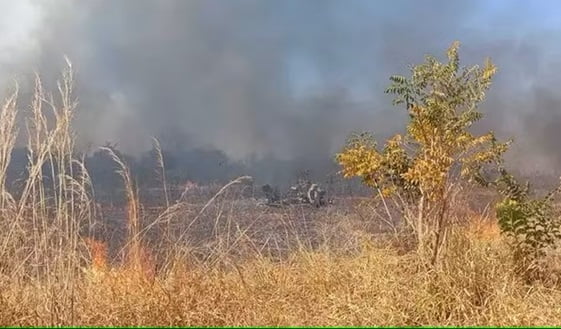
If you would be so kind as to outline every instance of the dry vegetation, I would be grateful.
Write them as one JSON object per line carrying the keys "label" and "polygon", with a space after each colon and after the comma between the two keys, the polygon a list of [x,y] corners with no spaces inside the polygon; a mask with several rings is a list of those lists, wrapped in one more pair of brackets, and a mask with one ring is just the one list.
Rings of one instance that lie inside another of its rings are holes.
{"label": "dry vegetation", "polygon": [[[30,111],[18,114],[15,94],[6,101],[0,116],[0,325],[111,325],[232,326],[253,325],[561,325],[561,311],[557,306],[561,293],[554,276],[555,270],[551,265],[550,278],[529,283],[514,269],[512,254],[489,211],[474,212],[460,199],[453,200],[449,214],[452,225],[438,265],[430,267],[411,243],[411,235],[391,219],[392,211],[373,207],[368,202],[349,200],[318,211],[302,207],[278,210],[259,208],[236,196],[235,188],[250,178],[243,177],[226,186],[206,203],[193,205],[186,194],[176,201],[170,199],[163,181],[166,207],[150,212],[143,208],[126,165],[108,149],[119,164],[128,199],[124,227],[118,238],[99,228],[100,223],[107,222],[108,214],[99,212],[83,162],[75,155],[70,125],[75,105],[72,95],[72,75],[70,70],[65,72],[56,97],[45,94],[38,79]],[[17,135],[16,118],[20,114],[26,117],[30,153],[26,179],[21,192],[10,194],[5,183],[5,173]],[[165,173],[165,159],[160,158],[160,170]],[[550,265],[559,263],[552,257]]]}

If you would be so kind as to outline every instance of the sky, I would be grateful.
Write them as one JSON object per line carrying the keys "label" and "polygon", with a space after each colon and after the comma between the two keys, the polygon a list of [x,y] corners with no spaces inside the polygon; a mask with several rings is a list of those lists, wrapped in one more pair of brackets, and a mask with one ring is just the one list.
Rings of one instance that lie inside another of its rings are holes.
{"label": "sky", "polygon": [[390,96],[383,94],[391,74],[407,74],[409,65],[421,63],[426,53],[441,57],[455,39],[462,43],[460,54],[464,65],[481,64],[487,56],[497,64],[499,71],[482,109],[486,115],[481,129],[493,129],[501,136],[514,138],[516,146],[509,155],[515,163],[528,170],[549,171],[561,169],[561,149],[557,146],[561,131],[561,33],[561,2],[554,0],[426,0],[157,0],[0,0],[0,84],[6,90],[16,80],[25,88],[36,70],[48,82],[56,79],[64,64],[64,54],[71,59],[77,75],[79,106],[76,127],[81,145],[115,142],[126,152],[136,154],[150,148],[152,136],[189,148],[219,149],[236,161],[252,157],[270,157],[313,164],[328,158],[341,147],[350,132],[369,130],[382,139],[402,129],[405,118],[403,109],[392,107]]}

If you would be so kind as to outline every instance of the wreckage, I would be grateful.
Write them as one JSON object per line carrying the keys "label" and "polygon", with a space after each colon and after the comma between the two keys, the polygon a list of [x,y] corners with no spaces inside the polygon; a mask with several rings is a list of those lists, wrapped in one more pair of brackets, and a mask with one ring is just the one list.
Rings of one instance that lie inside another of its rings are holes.
{"label": "wreckage", "polygon": [[318,208],[326,205],[330,203],[326,198],[326,191],[318,185],[307,180],[299,180],[297,184],[290,187],[287,193],[282,197],[277,188],[274,188],[268,184],[262,186],[262,190],[267,200],[265,204],[269,206],[281,206],[303,204],[308,204]]}

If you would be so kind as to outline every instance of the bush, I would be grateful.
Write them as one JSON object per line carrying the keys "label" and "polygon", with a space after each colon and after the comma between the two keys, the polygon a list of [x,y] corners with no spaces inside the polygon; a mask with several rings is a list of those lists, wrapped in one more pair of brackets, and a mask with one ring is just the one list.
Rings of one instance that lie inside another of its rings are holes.
{"label": "bush", "polygon": [[500,169],[500,177],[493,183],[504,198],[496,207],[496,214],[501,231],[507,236],[513,250],[517,266],[527,274],[534,271],[536,267],[552,248],[555,248],[561,237],[561,219],[553,207],[553,198],[561,190],[561,186],[549,193],[544,198],[530,198],[530,188],[528,183],[524,187],[516,181],[513,176],[504,169]]}

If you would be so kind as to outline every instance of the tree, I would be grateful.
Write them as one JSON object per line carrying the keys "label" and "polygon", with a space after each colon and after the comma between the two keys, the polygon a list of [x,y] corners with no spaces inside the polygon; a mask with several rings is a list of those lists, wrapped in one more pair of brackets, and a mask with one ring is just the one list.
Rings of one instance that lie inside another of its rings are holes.
{"label": "tree", "polygon": [[483,117],[478,106],[484,99],[496,70],[490,60],[486,60],[484,66],[461,67],[458,53],[459,43],[455,41],[447,51],[448,62],[442,64],[435,57],[427,56],[424,63],[411,67],[411,77],[390,76],[391,84],[386,92],[395,95],[394,105],[404,105],[409,115],[406,133],[389,139],[381,151],[369,133],[351,137],[344,149],[336,156],[345,177],[360,177],[365,184],[379,191],[385,196],[397,196],[416,206],[415,219],[409,211],[402,213],[407,222],[415,231],[419,250],[423,252],[429,251],[432,265],[436,263],[449,223],[449,201],[460,180],[474,181],[479,179],[484,164],[499,164],[510,142],[499,143],[492,132],[477,136],[471,132],[472,125]]}

